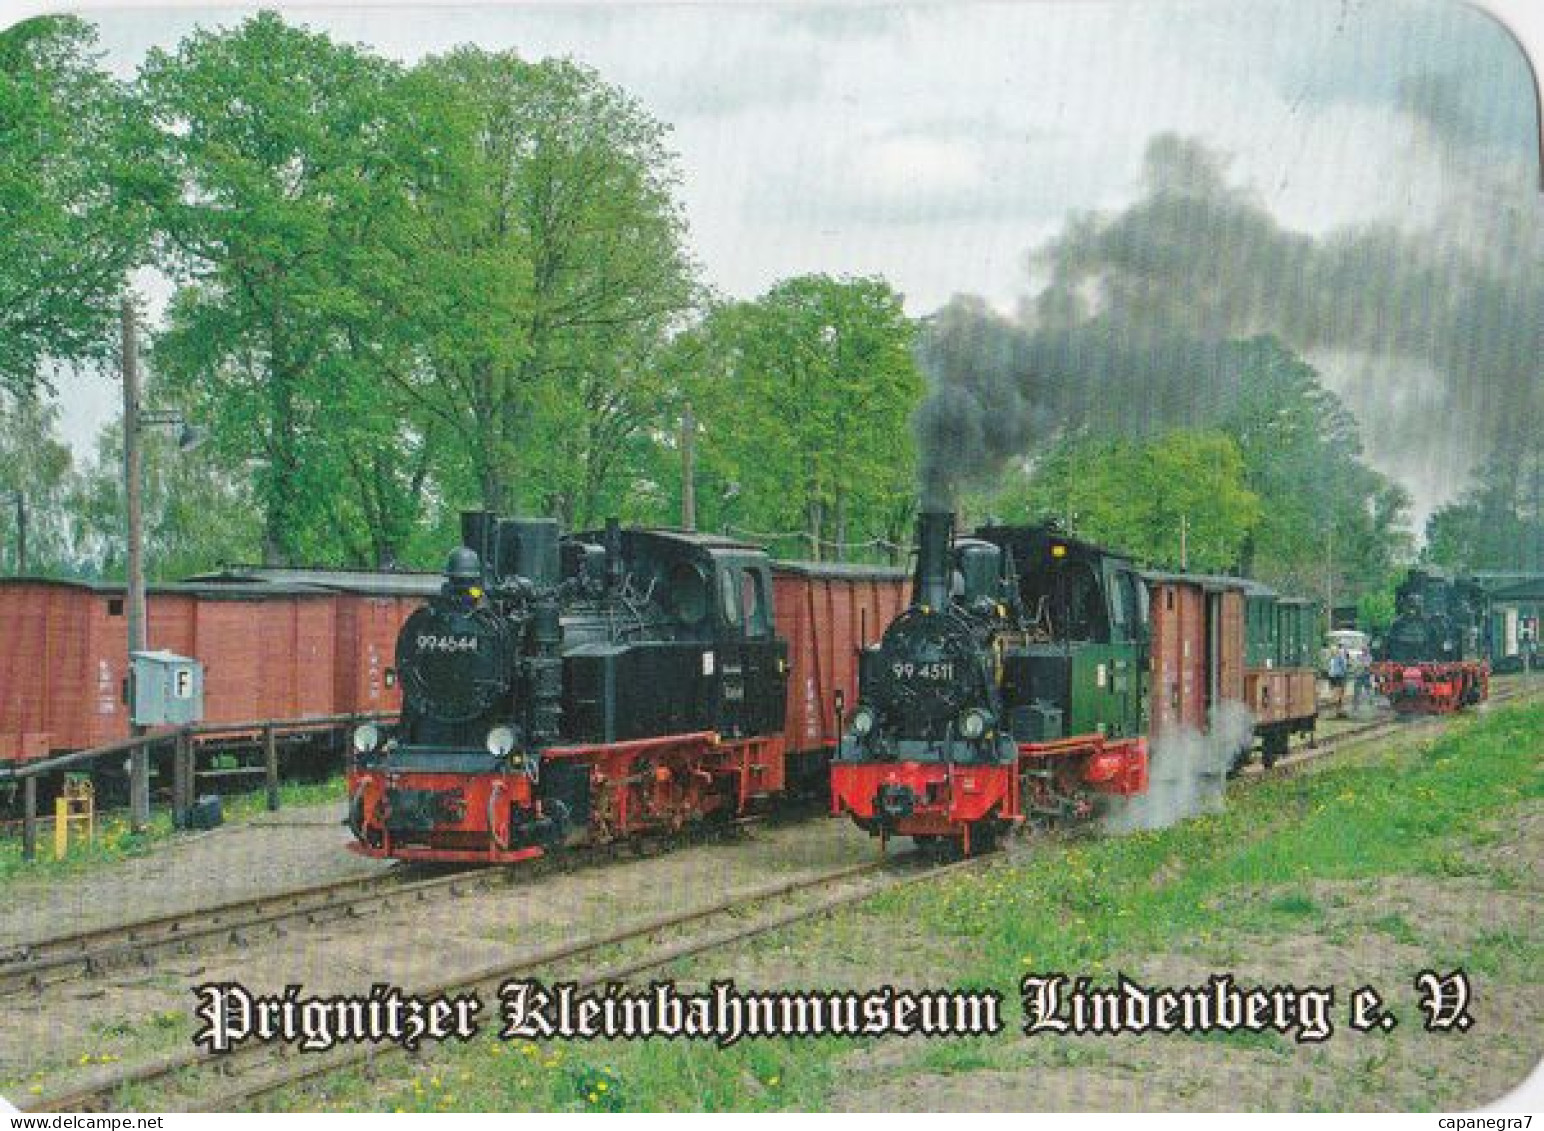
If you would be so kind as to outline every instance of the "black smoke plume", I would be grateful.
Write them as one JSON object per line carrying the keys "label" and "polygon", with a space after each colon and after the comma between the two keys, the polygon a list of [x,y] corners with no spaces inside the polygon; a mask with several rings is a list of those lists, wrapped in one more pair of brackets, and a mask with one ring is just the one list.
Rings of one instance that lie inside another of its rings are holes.
{"label": "black smoke plume", "polygon": [[[1059,237],[1029,254],[1030,265],[1048,283],[1009,318],[976,298],[955,298],[928,322],[918,351],[931,391],[916,415],[924,502],[946,504],[962,487],[992,487],[1008,461],[1025,458],[1058,429],[1083,425],[1119,435],[1179,424],[1206,424],[1226,402],[1235,378],[1228,342],[1271,333],[1313,363],[1360,421],[1371,461],[1427,499],[1454,495],[1475,463],[1496,451],[1536,441],[1544,424],[1540,357],[1544,357],[1544,237],[1536,181],[1458,150],[1450,124],[1437,123],[1421,135],[1454,173],[1441,225],[1419,230],[1390,223],[1350,227],[1316,237],[1284,228],[1249,189],[1227,183],[1222,156],[1191,139],[1161,134],[1147,146],[1143,196],[1120,214],[1076,216]],[[1409,113],[1420,115],[1423,104],[1412,95]]]}

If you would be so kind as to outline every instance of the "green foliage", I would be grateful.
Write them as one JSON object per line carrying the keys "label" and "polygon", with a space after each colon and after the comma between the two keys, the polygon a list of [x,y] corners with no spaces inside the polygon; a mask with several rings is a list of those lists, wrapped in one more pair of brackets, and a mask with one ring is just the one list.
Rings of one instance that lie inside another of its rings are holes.
{"label": "green foliage", "polygon": [[[256,561],[261,553],[261,516],[249,484],[222,469],[215,454],[202,448],[180,452],[175,437],[160,429],[143,429],[140,436],[144,482],[144,548],[147,577],[167,582],[235,563]],[[94,457],[75,478],[68,505],[72,520],[77,569],[99,577],[122,578],[126,570],[126,528],[122,436],[121,426],[115,422],[102,430]]]}
{"label": "green foliage", "polygon": [[915,453],[909,417],[922,395],[923,381],[910,352],[914,329],[905,316],[900,296],[880,278],[837,279],[813,274],[785,280],[754,301],[727,304],[715,310],[681,348],[691,351],[689,388],[701,427],[700,525],[763,532],[806,531],[804,544],[785,543],[776,548],[787,556],[831,557],[842,546],[906,542],[915,492]]}
{"label": "green foliage", "polygon": [[1427,521],[1424,560],[1454,570],[1544,570],[1544,449],[1536,435],[1522,434],[1499,446],[1482,467],[1473,485],[1459,500],[1436,511]]}
{"label": "green foliage", "polygon": [[1354,580],[1381,577],[1410,553],[1411,541],[1403,526],[1410,501],[1403,489],[1364,464],[1356,421],[1335,395],[1323,387],[1315,370],[1271,337],[1236,343],[1230,352],[1238,375],[1236,397],[1223,413],[1222,426],[1239,441],[1249,485],[1265,502],[1262,521],[1246,549],[1244,571],[1299,593],[1317,592],[1332,575],[1337,594],[1345,594]]}
{"label": "green foliage", "polygon": [[20,543],[17,498],[20,494],[27,546],[26,572],[30,574],[54,574],[74,572],[73,549],[67,505],[70,499],[74,478],[71,453],[57,433],[59,408],[31,397],[11,398],[0,392],[0,573],[17,573]]}
{"label": "green foliage", "polygon": [[1404,527],[1409,501],[1404,490],[1363,463],[1356,421],[1308,365],[1270,337],[1223,345],[1202,430],[1174,429],[1139,438],[1115,438],[1109,423],[1064,438],[1033,465],[1027,487],[1019,482],[997,497],[976,501],[979,508],[1016,517],[1060,516],[1077,531],[1165,565],[1179,564],[1179,515],[1187,515],[1192,569],[1236,569],[1301,594],[1319,594],[1332,579],[1338,596],[1370,578],[1382,578],[1410,553],[1410,538]]}
{"label": "green foliage", "polygon": [[[781,281],[758,299],[703,308],[666,127],[629,95],[579,63],[463,48],[407,68],[263,12],[228,30],[195,30],[173,51],[152,50],[130,90],[95,70],[90,27],[73,19],[34,21],[0,36],[0,347],[0,386],[31,387],[45,358],[103,356],[123,276],[152,231],[155,263],[181,283],[149,357],[161,408],[180,407],[214,437],[197,459],[157,471],[168,493],[151,507],[156,571],[257,554],[270,561],[438,564],[466,505],[551,514],[582,528],[615,513],[633,522],[674,522],[681,513],[682,419],[694,412],[698,525],[764,534],[782,556],[895,558],[909,540],[917,460],[910,417],[923,392],[901,299],[883,280],[805,276]],[[1194,568],[1239,568],[1302,593],[1383,576],[1407,553],[1405,493],[1363,464],[1355,422],[1310,367],[1271,338],[1174,350],[1152,396],[1179,400],[1146,418],[1170,420],[1203,389],[1205,403],[1186,429],[1163,434],[1116,431],[1124,405],[1066,406],[1088,429],[1036,454],[1031,481],[970,509],[1071,516],[1078,529],[1157,562],[1178,563],[1181,515]],[[77,488],[79,552],[39,541],[56,566],[116,569],[110,441]],[[1461,536],[1517,541],[1498,501],[1434,518],[1435,559],[1453,556]],[[69,477],[53,460],[38,468],[40,499]]]}
{"label": "green foliage", "polygon": [[96,66],[95,29],[73,16],[32,19],[0,32],[0,388],[27,394],[47,385],[46,363],[61,360],[100,360],[110,354],[125,274],[141,255],[144,232],[140,208],[125,187],[132,178],[135,150],[123,140],[123,127],[130,113],[124,91]]}
{"label": "green foliage", "polygon": [[1184,562],[1198,572],[1217,572],[1236,567],[1245,541],[1262,521],[1261,499],[1246,485],[1245,467],[1236,441],[1218,432],[1176,430],[1151,440],[1078,440],[1058,445],[1037,468],[1025,491],[999,501],[1010,519],[1059,518],[1078,534],[1119,548],[1145,562],[1177,569]]}
{"label": "green foliage", "polygon": [[671,402],[657,363],[668,332],[695,303],[694,267],[685,250],[686,223],[675,197],[680,180],[661,125],[635,100],[587,68],[565,59],[528,63],[515,55],[465,48],[424,62],[406,81],[416,129],[431,137],[446,163],[415,197],[409,220],[410,283],[399,303],[413,320],[423,366],[396,374],[403,389],[454,438],[453,455],[483,506],[497,510],[523,505],[584,526],[630,492],[642,453]]}
{"label": "green foliage", "polygon": [[1357,627],[1373,637],[1383,634],[1394,621],[1396,614],[1394,589],[1397,579],[1392,577],[1379,587],[1363,593],[1357,602]]}
{"label": "green foliage", "polygon": [[376,285],[375,241],[403,196],[396,151],[382,143],[393,123],[395,66],[262,13],[229,31],[192,33],[174,53],[149,52],[137,89],[160,179],[152,196],[164,245],[185,270],[187,281],[171,305],[168,330],[156,341],[155,360],[169,390],[214,430],[216,447],[231,466],[257,466],[255,487],[264,515],[264,557],[278,562],[337,552],[334,537],[384,494],[410,510],[374,516],[378,556],[391,552],[390,539],[413,520],[412,474],[427,438],[408,422],[393,440],[409,482],[379,483],[383,438],[392,434],[393,409],[379,397],[377,364],[396,360],[379,339],[386,313],[367,301],[367,287]]}

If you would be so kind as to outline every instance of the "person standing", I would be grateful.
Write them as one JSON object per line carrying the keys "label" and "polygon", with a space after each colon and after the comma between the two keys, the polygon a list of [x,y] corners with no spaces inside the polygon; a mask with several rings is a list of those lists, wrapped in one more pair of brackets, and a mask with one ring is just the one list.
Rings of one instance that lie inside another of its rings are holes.
{"label": "person standing", "polygon": [[1329,682],[1334,698],[1336,717],[1345,718],[1346,714],[1344,703],[1348,663],[1348,654],[1343,644],[1337,642],[1329,658],[1328,667]]}

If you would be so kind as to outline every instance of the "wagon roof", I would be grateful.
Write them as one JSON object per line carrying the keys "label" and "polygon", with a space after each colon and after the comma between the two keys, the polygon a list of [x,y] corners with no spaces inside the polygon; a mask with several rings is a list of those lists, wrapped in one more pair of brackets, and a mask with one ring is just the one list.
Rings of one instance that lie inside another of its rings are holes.
{"label": "wagon roof", "polygon": [[1248,579],[1233,576],[1201,574],[1175,571],[1145,570],[1140,573],[1145,580],[1163,582],[1177,582],[1193,584],[1209,590],[1239,590],[1253,596],[1269,595],[1274,597],[1274,591]]}
{"label": "wagon roof", "polygon": [[800,576],[883,580],[887,581],[904,580],[910,578],[910,571],[900,567],[862,563],[839,563],[777,560],[773,562],[774,573],[786,573]]}
{"label": "wagon roof", "polygon": [[406,571],[330,569],[306,567],[232,566],[220,571],[197,575],[188,579],[188,583],[214,588],[246,585],[270,591],[281,588],[382,596],[430,596],[439,592],[444,582],[443,575],[428,572]]}
{"label": "wagon roof", "polygon": [[1520,601],[1527,602],[1544,601],[1544,575],[1536,575],[1532,578],[1504,588],[1490,591],[1489,596],[1493,601]]}
{"label": "wagon roof", "polygon": [[[283,596],[304,597],[329,596],[329,591],[318,587],[299,584],[285,584],[239,579],[227,582],[215,582],[199,577],[177,582],[161,582],[146,584],[147,595],[180,595],[219,599],[254,600]],[[104,596],[123,596],[127,590],[123,582],[68,578],[28,577],[0,578],[0,587],[14,587],[26,585],[40,585],[77,590]]]}

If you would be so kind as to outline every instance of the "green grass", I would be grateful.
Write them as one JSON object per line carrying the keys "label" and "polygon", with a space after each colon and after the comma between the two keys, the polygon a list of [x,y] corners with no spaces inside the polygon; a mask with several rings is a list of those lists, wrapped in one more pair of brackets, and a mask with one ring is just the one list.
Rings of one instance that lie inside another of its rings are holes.
{"label": "green grass", "polygon": [[[1061,971],[1110,980],[1125,956],[1191,950],[1243,957],[1252,938],[1313,929],[1340,903],[1309,894],[1310,881],[1355,881],[1390,875],[1487,876],[1473,849],[1495,841],[1488,827],[1522,800],[1544,798],[1544,706],[1513,706],[1457,722],[1437,741],[1410,741],[1344,758],[1315,773],[1270,779],[1233,793],[1228,810],[1157,831],[1115,838],[1050,841],[1028,857],[944,884],[914,886],[873,900],[858,911],[777,935],[776,941],[804,954],[843,954],[860,922],[859,938],[892,937],[893,949],[868,951],[873,983],[913,975],[944,984],[997,986],[1009,998],[1008,1025],[1017,1025],[1016,985],[1026,971]],[[415,1110],[726,1110],[819,1109],[852,1074],[841,1058],[872,1043],[838,1040],[747,1042],[730,1049],[664,1042],[522,1046],[481,1039],[464,1048],[436,1051],[430,1065],[373,1081],[358,1077],[332,1080],[325,1098],[299,1093],[294,1105]],[[881,1076],[901,1080],[913,1072],[958,1073],[995,1065],[1011,1033],[998,1041],[915,1042]],[[1539,944],[1498,930],[1482,937],[1464,959],[1475,969],[1538,968]],[[1292,1100],[1309,1109],[1343,1102],[1333,1081],[1302,1080]],[[1032,1045],[1037,1064],[1110,1056],[1072,1044]],[[1298,1054],[1288,1043],[1270,1037],[1228,1038],[1256,1052]],[[1415,937],[1402,916],[1390,915],[1369,925],[1403,942]],[[722,957],[683,965],[677,973],[703,981],[722,971]]]}

